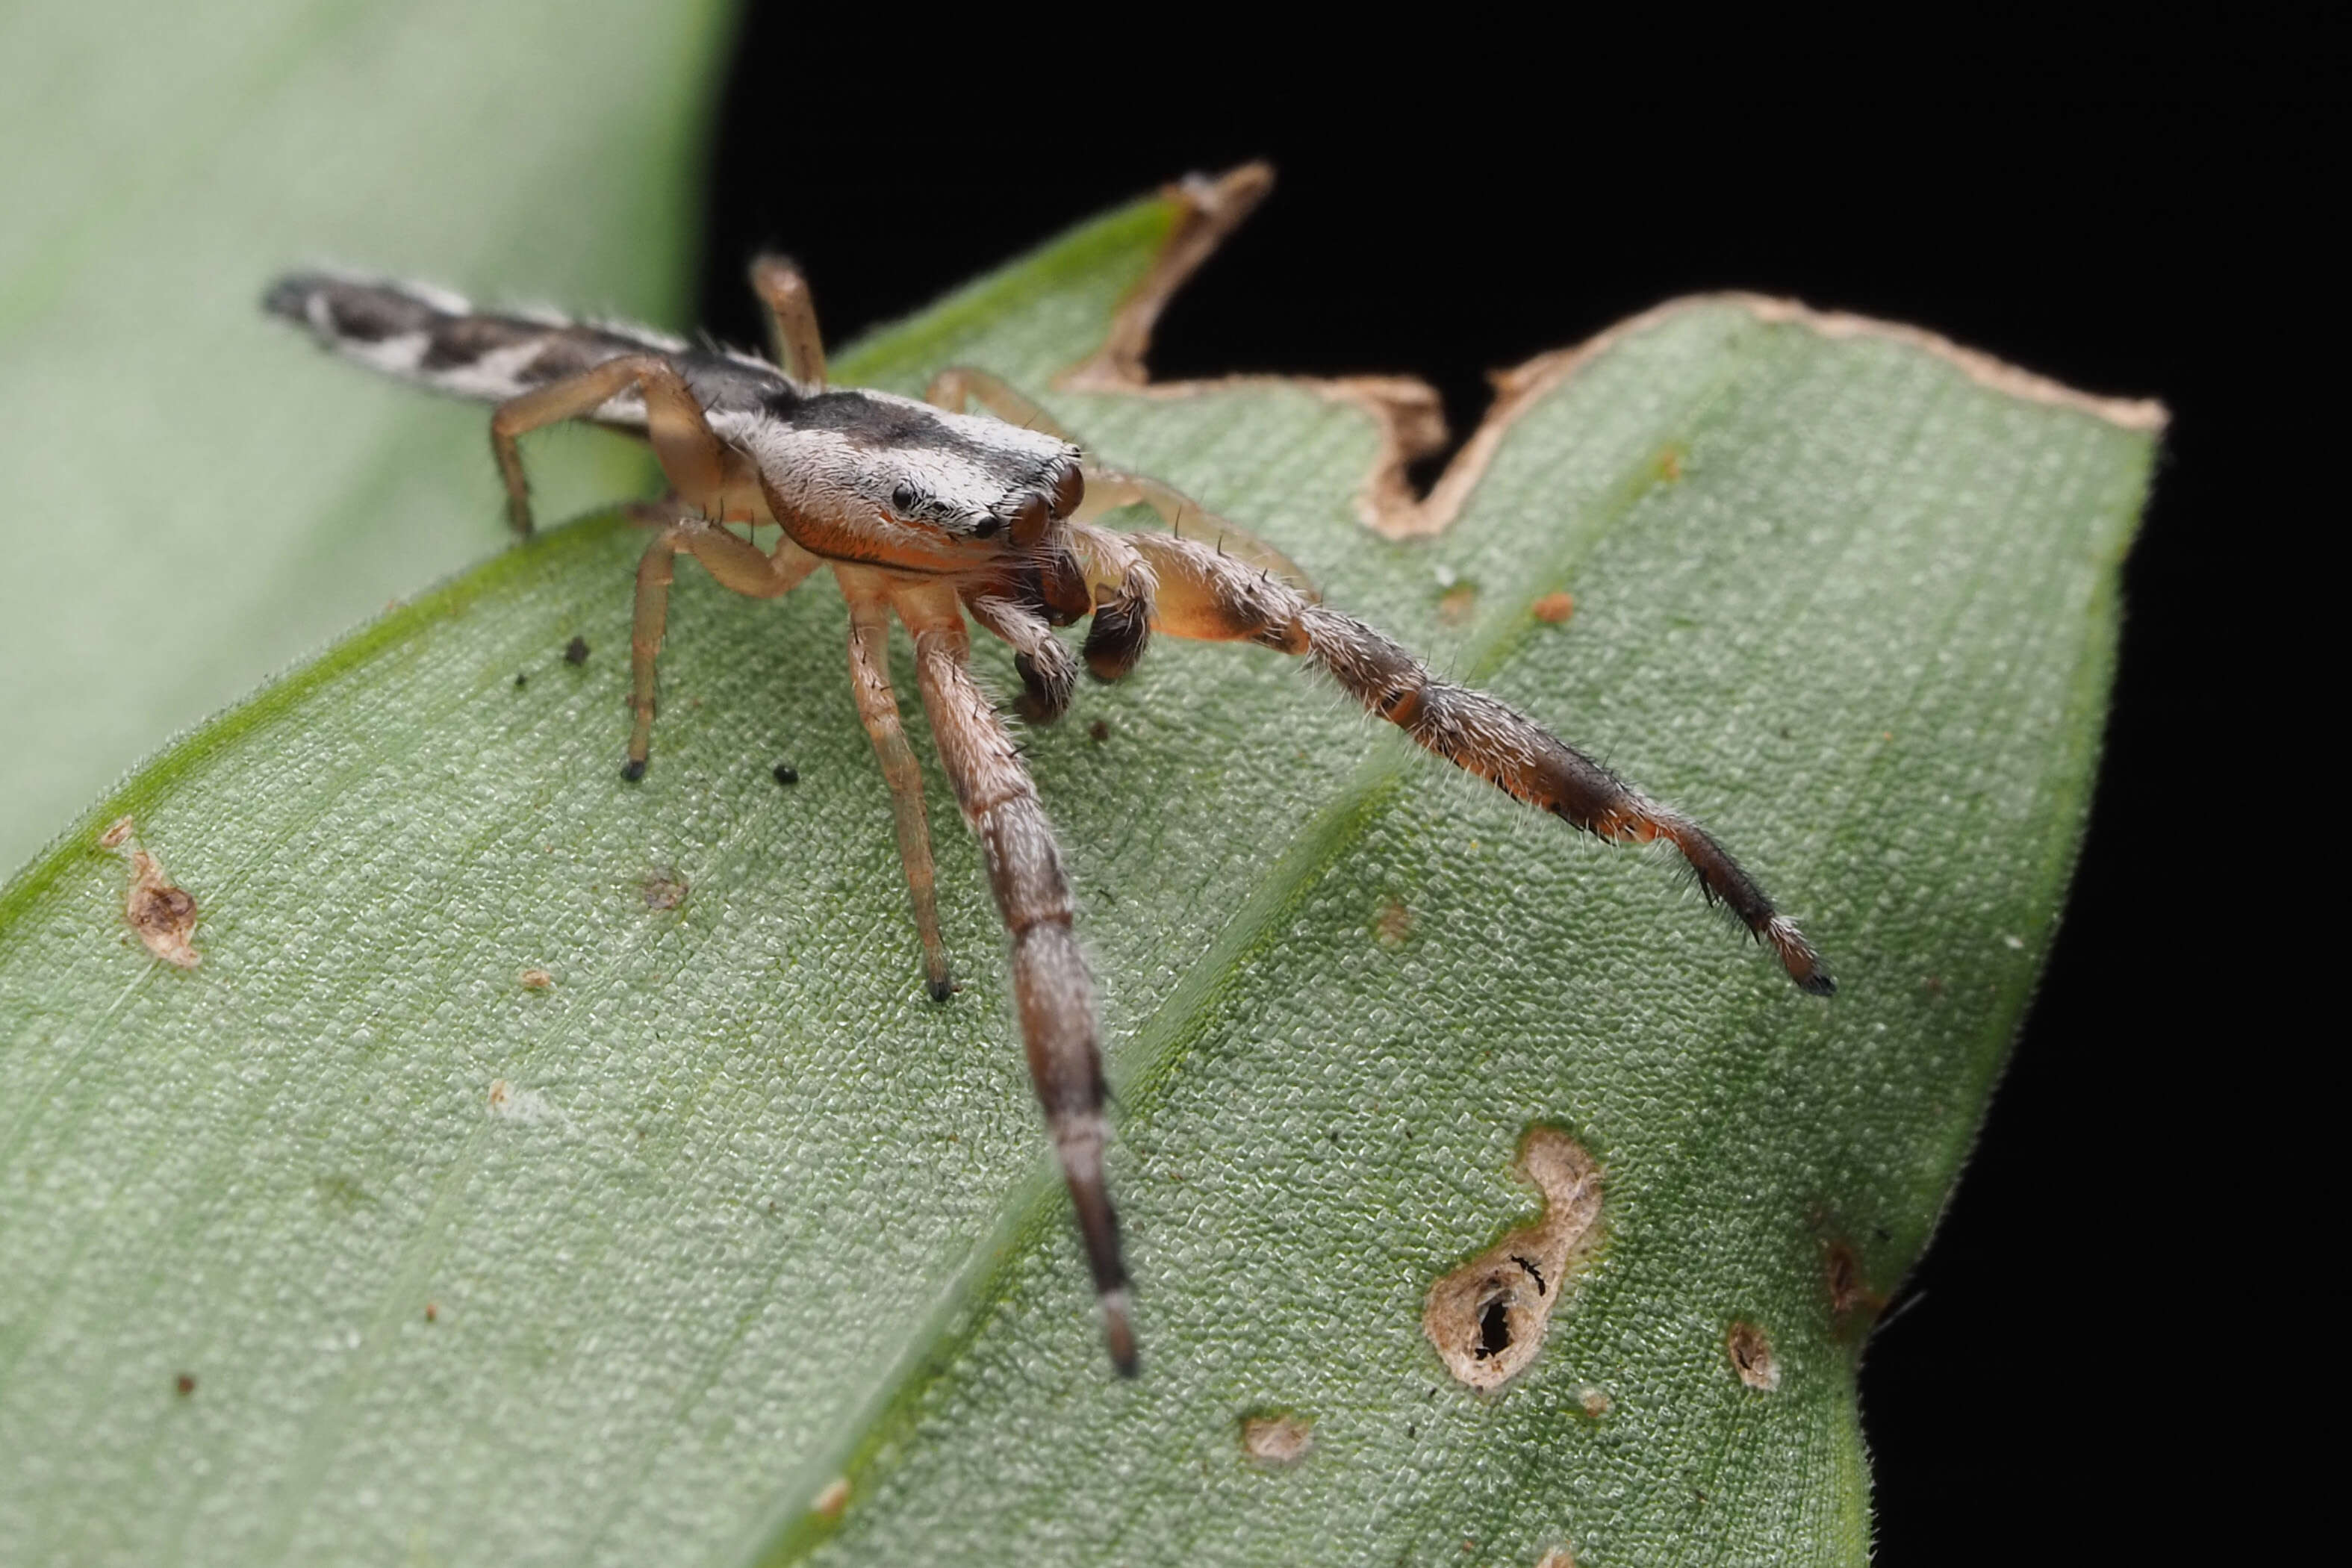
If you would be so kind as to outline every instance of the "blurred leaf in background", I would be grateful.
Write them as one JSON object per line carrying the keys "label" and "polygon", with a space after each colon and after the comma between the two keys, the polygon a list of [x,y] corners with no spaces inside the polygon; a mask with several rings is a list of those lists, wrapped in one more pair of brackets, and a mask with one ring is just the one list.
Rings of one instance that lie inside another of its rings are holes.
{"label": "blurred leaf in background", "polygon": [[[111,780],[165,739],[373,613],[505,543],[479,412],[355,376],[259,315],[260,290],[287,266],[316,260],[415,276],[488,296],[523,285],[574,306],[682,326],[698,224],[704,105],[730,28],[721,3],[354,4],[323,0],[99,2],[0,9],[0,874],[15,868]],[[537,443],[543,516],[555,519],[639,482],[644,460],[611,437],[581,432]]]}

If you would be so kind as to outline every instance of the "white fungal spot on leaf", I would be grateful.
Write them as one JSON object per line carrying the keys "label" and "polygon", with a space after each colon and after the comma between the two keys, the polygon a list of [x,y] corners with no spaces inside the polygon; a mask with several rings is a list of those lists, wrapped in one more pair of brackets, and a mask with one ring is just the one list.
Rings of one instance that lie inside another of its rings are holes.
{"label": "white fungal spot on leaf", "polygon": [[1270,1413],[1244,1418],[1241,1432],[1243,1447],[1250,1461],[1266,1468],[1285,1468],[1297,1463],[1313,1448],[1312,1421],[1289,1413]]}
{"label": "white fungal spot on leaf", "polygon": [[488,1093],[488,1113],[495,1119],[528,1124],[537,1124],[559,1119],[559,1113],[540,1091],[518,1087],[500,1078],[491,1082]]}

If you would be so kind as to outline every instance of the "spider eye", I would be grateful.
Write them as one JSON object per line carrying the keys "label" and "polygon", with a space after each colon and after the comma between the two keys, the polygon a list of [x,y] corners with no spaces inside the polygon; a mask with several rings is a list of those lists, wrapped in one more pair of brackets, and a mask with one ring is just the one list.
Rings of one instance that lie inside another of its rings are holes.
{"label": "spider eye", "polygon": [[910,514],[922,500],[922,493],[911,481],[900,480],[891,493],[891,503],[894,510],[903,516]]}

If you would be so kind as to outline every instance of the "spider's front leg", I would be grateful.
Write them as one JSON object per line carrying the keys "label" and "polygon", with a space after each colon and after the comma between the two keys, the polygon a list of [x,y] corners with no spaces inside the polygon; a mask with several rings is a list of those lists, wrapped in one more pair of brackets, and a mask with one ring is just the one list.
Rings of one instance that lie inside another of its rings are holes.
{"label": "spider's front leg", "polygon": [[1010,937],[1015,993],[1028,1063],[1068,1186],[1097,1291],[1109,1352],[1119,1373],[1133,1375],[1138,1363],[1116,1214],[1104,1180],[1105,1095],[1091,979],[1072,931],[1072,899],[1050,826],[1008,731],[968,669],[970,637],[955,592],[945,584],[900,581],[891,589],[892,603],[915,637],[919,681],[942,763],[954,785],[963,815],[982,847],[993,893]]}
{"label": "spider's front leg", "polygon": [[1607,840],[1623,842],[1667,839],[1691,865],[1706,897],[1726,904],[1758,939],[1770,946],[1792,980],[1808,993],[1829,994],[1835,985],[1814,948],[1727,852],[1691,818],[1644,795],[1498,700],[1435,678],[1404,647],[1361,621],[1320,605],[1270,574],[1195,541],[1150,533],[1114,535],[1083,523],[1072,529],[1074,546],[1092,574],[1099,562],[1136,553],[1148,563],[1157,587],[1150,617],[1153,629],[1187,639],[1250,641],[1307,659],[1374,715],[1399,726],[1422,747],[1522,800]]}

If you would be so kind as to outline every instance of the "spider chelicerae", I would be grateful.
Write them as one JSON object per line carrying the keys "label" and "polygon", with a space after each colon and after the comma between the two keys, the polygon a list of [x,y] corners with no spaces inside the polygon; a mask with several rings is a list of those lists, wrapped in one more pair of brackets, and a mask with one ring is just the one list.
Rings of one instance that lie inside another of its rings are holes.
{"label": "spider chelicerae", "polygon": [[[934,870],[919,766],[903,729],[887,661],[892,616],[912,634],[919,687],[944,771],[977,839],[1009,937],[1017,1009],[1031,1072],[1074,1204],[1116,1368],[1131,1374],[1139,1365],[1116,1215],[1104,1181],[1105,1094],[1091,977],[1072,931],[1074,902],[1050,826],[1010,729],[969,669],[971,623],[1014,649],[1023,718],[1050,723],[1068,708],[1080,661],[1104,681],[1128,674],[1153,636],[1250,642],[1300,658],[1431,752],[1574,826],[1612,841],[1666,840],[1685,858],[1706,896],[1728,907],[1805,991],[1826,995],[1833,984],[1813,947],[1698,823],[1645,795],[1496,699],[1436,678],[1406,648],[1268,567],[1281,558],[1162,483],[1094,463],[1035,404],[986,371],[953,367],[933,378],[925,400],[832,386],[807,284],[789,260],[763,256],[750,269],[773,330],[776,362],[629,325],[479,311],[460,298],[415,284],[312,272],[278,279],[264,304],[348,358],[434,390],[496,404],[490,437],[518,532],[533,527],[518,438],[559,421],[584,420],[649,440],[672,489],[668,500],[639,510],[658,528],[637,569],[625,780],[646,775],[656,706],[656,674],[676,555],[683,550],[734,593],[775,598],[826,568],[849,605],[851,690],[888,787],[930,995],[944,1002],[955,991],[935,911]],[[1172,532],[1114,532],[1091,520],[1139,502],[1160,514]],[[764,551],[734,529],[764,523],[782,531]],[[1088,626],[1077,656],[1052,630],[1084,619]]]}

